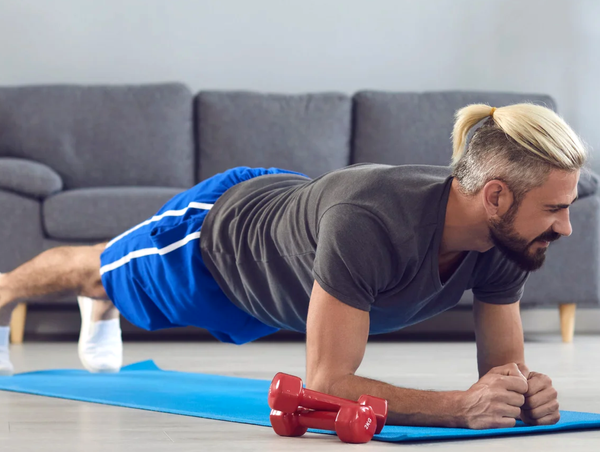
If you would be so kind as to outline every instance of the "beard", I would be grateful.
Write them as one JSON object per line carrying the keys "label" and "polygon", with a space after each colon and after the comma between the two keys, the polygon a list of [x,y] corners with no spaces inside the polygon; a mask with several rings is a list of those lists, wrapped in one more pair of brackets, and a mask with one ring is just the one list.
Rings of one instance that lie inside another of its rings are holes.
{"label": "beard", "polygon": [[530,249],[539,241],[553,242],[562,236],[551,230],[547,231],[530,242],[518,234],[514,227],[514,220],[518,206],[512,206],[502,218],[491,220],[489,231],[490,238],[492,242],[506,258],[513,262],[521,269],[528,272],[535,271],[542,267],[546,257],[546,247],[539,248],[534,250]]}

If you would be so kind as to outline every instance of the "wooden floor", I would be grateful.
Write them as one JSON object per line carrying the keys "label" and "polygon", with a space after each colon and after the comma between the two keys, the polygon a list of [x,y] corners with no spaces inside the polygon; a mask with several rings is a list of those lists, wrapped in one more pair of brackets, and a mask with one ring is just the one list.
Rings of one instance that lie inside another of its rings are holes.
{"label": "wooden floor", "polygon": [[[367,450],[398,448],[422,451],[491,451],[510,450],[533,451],[600,451],[600,430],[509,438],[412,444],[406,445],[374,442],[361,446],[343,445],[336,437],[310,434],[302,438],[279,438],[268,428],[41,397],[0,391],[0,452],[46,451],[69,452],[119,451],[134,452],[170,451],[185,452],[240,450],[244,451]],[[125,363],[152,358],[162,367],[167,369],[269,379],[278,371],[304,376],[304,346],[300,343],[254,343],[240,347],[215,343],[146,342],[125,344]],[[475,346],[470,342],[438,342],[417,343],[407,342],[370,344],[360,374],[399,385],[424,389],[467,389],[476,379]],[[600,412],[600,336],[576,336],[574,344],[562,344],[558,335],[530,337],[527,343],[527,359],[531,369],[546,373],[552,377],[560,395],[561,409]],[[13,348],[13,361],[18,372],[54,368],[80,368],[74,343],[27,343]]]}

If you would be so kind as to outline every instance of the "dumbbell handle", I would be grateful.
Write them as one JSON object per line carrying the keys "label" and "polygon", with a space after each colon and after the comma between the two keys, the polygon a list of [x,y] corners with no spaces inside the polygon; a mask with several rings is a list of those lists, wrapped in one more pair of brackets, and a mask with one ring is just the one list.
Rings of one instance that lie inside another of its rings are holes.
{"label": "dumbbell handle", "polygon": [[[284,412],[293,412],[301,407],[316,410],[337,412],[341,406],[358,403],[350,400],[308,389],[302,387],[302,381],[297,377],[279,373],[275,377],[271,386],[269,394],[269,404],[272,409]],[[282,391],[277,382],[284,379],[294,382],[294,390],[298,397],[291,405],[292,400],[287,398],[287,391]],[[286,402],[281,402],[283,398]]]}
{"label": "dumbbell handle", "polygon": [[[309,428],[322,430],[335,431],[339,438],[344,442],[357,443],[364,443],[370,441],[375,433],[375,429],[376,421],[374,413],[371,407],[361,407],[348,407],[342,408],[340,412],[322,411],[310,411],[304,410],[293,413],[284,413],[274,410],[271,413],[271,423],[276,433],[282,436],[297,436],[298,432],[295,428],[288,430],[282,428],[280,423],[276,422],[274,418],[294,418],[297,425],[305,429]],[[301,434],[307,430],[303,430],[298,434]]]}
{"label": "dumbbell handle", "polygon": [[[358,402],[330,395],[307,389],[304,389],[299,407],[312,409],[323,412],[329,412],[335,415],[340,408],[344,406],[356,406],[354,405],[370,406],[364,401]],[[381,418],[378,419],[376,433],[381,433],[387,418],[387,405],[384,401],[385,407],[385,411],[381,414]],[[365,398],[371,396],[362,396],[361,399]]]}
{"label": "dumbbell handle", "polygon": [[335,421],[337,416],[337,412],[327,411],[302,411],[297,413],[299,424],[304,427],[325,430],[335,431]]}
{"label": "dumbbell handle", "polygon": [[301,394],[301,398],[299,406],[315,410],[337,412],[341,406],[352,405],[357,404],[357,402],[342,398],[322,393],[305,388]]}

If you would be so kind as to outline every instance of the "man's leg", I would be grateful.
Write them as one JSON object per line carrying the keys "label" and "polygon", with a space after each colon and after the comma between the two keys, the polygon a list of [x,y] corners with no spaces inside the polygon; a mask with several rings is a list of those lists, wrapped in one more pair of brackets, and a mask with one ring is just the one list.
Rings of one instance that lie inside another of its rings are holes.
{"label": "man's leg", "polygon": [[[11,367],[8,358],[8,349],[3,350],[3,340],[8,330],[12,311],[20,301],[41,301],[58,296],[69,295],[89,298],[89,308],[86,313],[82,312],[82,324],[87,322],[88,330],[84,341],[94,340],[93,335],[99,332],[102,339],[106,336],[106,331],[94,331],[94,327],[102,328],[105,323],[112,320],[111,334],[114,341],[116,332],[114,325],[118,321],[119,313],[107,296],[101,281],[100,272],[100,256],[107,244],[103,243],[98,245],[90,246],[57,247],[44,252],[11,272],[0,275],[0,374],[4,365],[4,373],[10,373]],[[120,341],[120,327],[118,332]]]}
{"label": "man's leg", "polygon": [[95,246],[69,246],[53,248],[42,253],[9,273],[0,275],[0,309],[5,309],[4,315],[21,300],[41,300],[62,295],[80,295],[107,300],[108,298],[102,284],[99,271],[100,267],[100,255],[107,244],[103,243]]}

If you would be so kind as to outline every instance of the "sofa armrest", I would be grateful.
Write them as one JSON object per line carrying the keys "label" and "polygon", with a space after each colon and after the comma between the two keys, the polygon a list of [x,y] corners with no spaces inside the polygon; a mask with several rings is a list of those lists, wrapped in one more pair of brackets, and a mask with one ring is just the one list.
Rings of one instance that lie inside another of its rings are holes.
{"label": "sofa armrest", "polygon": [[14,158],[0,157],[0,189],[15,192],[30,197],[38,199],[43,199],[62,190],[63,186],[63,182],[60,176],[52,169],[46,165],[29,160]]}
{"label": "sofa armrest", "polygon": [[580,198],[582,198],[596,194],[597,192],[599,181],[599,177],[595,172],[587,168],[583,168],[580,173],[580,178],[578,184],[578,194]]}

